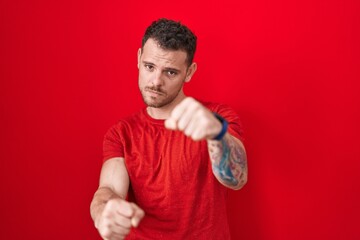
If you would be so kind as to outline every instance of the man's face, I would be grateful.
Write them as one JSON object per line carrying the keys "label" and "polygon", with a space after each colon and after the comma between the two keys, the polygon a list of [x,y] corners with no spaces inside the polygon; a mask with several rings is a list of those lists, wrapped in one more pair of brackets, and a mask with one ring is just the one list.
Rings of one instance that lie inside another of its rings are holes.
{"label": "man's face", "polygon": [[145,104],[150,107],[159,108],[164,107],[183,95],[182,89],[184,82],[189,81],[196,67],[192,65],[189,68],[186,61],[187,54],[183,51],[179,51],[165,50],[158,46],[158,44],[151,38],[146,41],[142,51],[140,48],[138,55],[139,79],[139,87]]}

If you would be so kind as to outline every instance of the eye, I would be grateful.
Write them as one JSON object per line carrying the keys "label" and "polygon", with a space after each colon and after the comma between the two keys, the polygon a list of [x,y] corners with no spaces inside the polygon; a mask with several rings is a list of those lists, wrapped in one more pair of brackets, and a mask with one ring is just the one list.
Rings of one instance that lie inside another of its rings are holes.
{"label": "eye", "polygon": [[146,64],[144,65],[145,67],[148,71],[152,71],[154,68],[154,66],[152,65]]}
{"label": "eye", "polygon": [[167,74],[172,77],[176,76],[177,74],[177,72],[170,70],[166,72],[168,73]]}

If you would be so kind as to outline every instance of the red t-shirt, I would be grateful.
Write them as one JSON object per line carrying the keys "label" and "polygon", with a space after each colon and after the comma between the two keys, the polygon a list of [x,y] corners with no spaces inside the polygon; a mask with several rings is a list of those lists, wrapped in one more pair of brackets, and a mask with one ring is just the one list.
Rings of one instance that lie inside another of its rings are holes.
{"label": "red t-shirt", "polygon": [[[132,229],[127,239],[230,239],[227,217],[226,204],[227,188],[218,182],[213,174],[206,140],[196,142],[179,131],[172,131],[164,128],[164,121],[151,118],[145,109],[130,117],[121,120],[108,131],[104,140],[104,161],[114,157],[124,157],[130,180],[130,186],[128,194],[128,200],[135,203],[145,211],[145,216],[138,227]],[[202,103],[209,109],[225,118],[229,123],[229,133],[242,140],[242,130],[238,116],[229,106],[210,103]]]}

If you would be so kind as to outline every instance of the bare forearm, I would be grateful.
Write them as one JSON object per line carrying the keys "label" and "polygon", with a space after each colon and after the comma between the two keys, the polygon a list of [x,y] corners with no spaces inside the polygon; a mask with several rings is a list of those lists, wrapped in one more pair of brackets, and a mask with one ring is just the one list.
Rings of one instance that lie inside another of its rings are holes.
{"label": "bare forearm", "polygon": [[231,135],[227,133],[222,140],[218,141],[212,140],[208,140],[208,148],[212,165],[213,172],[217,179],[224,185],[230,188],[235,189],[239,189],[244,186],[247,181],[247,160],[245,150],[243,146],[240,141],[234,139]]}
{"label": "bare forearm", "polygon": [[97,225],[96,220],[97,218],[101,213],[106,203],[111,199],[119,196],[114,193],[114,191],[109,188],[105,187],[100,187],[95,193],[92,201],[90,206],[90,210],[91,216],[95,224],[95,226]]}

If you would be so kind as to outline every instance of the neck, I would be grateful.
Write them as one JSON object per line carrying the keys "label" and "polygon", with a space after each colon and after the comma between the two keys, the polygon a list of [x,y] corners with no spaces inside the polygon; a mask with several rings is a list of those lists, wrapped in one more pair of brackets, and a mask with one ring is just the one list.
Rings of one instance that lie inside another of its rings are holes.
{"label": "neck", "polygon": [[181,91],[175,99],[170,103],[162,107],[158,108],[151,107],[147,107],[147,111],[150,116],[155,119],[167,119],[169,118],[172,111],[185,97],[186,99],[186,97],[182,91]]}

